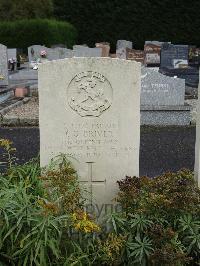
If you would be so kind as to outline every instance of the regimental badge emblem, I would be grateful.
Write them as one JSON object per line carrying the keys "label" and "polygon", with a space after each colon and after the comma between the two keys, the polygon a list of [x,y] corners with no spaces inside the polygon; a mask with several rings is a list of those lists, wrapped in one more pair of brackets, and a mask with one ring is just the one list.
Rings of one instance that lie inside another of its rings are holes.
{"label": "regimental badge emblem", "polygon": [[91,116],[98,117],[111,106],[113,97],[112,88],[110,82],[102,74],[95,72],[89,71],[85,71],[87,72],[82,72],[78,74],[73,78],[68,87],[67,92],[67,97],[69,106],[81,116],[83,117],[87,116]]}

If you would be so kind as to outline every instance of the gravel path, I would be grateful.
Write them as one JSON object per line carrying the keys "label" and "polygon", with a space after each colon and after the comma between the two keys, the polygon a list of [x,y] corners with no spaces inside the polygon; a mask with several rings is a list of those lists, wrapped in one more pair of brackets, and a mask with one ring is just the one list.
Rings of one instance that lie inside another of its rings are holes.
{"label": "gravel path", "polygon": [[39,119],[39,103],[38,98],[34,97],[32,97],[27,103],[20,106],[14,108],[10,111],[4,116],[6,119],[16,117],[21,119],[25,118],[34,119]]}
{"label": "gravel path", "polygon": [[189,100],[185,100],[185,104],[186,103],[192,106],[191,111],[191,122],[192,124],[196,124],[197,114],[197,99],[191,99]]}
{"label": "gravel path", "polygon": [[[8,112],[5,116],[6,119],[13,118],[18,118],[22,119],[25,118],[34,119],[38,119],[39,117],[39,102],[37,97],[32,97],[30,100],[30,101],[23,105],[15,108]],[[187,100],[184,102],[192,106],[191,113],[191,120],[192,124],[195,124],[196,122],[197,111],[196,110],[197,100],[195,99],[191,99],[193,100]]]}

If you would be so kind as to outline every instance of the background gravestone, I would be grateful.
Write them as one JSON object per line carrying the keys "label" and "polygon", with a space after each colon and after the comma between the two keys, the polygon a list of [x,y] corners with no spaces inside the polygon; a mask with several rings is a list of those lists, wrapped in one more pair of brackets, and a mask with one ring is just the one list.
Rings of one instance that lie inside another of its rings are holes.
{"label": "background gravestone", "polygon": [[175,78],[166,76],[160,73],[150,69],[146,68],[142,68],[141,87],[141,105],[166,105],[170,106],[175,105],[184,105],[185,89],[185,80],[183,79]]}
{"label": "background gravestone", "polygon": [[152,66],[159,66],[160,64],[160,56],[161,46],[162,44],[163,43],[154,41],[150,42],[146,41],[144,47],[145,60],[145,65]]}
{"label": "background gravestone", "polygon": [[8,64],[7,51],[7,47],[1,44],[0,45],[0,87],[3,86],[8,86],[9,82],[8,81]]}
{"label": "background gravestone", "polygon": [[7,51],[8,60],[12,58],[15,58],[13,59],[17,60],[17,49],[15,48],[8,48]]}
{"label": "background gravestone", "polygon": [[184,105],[185,87],[185,80],[171,77],[164,76],[156,71],[146,68],[142,68],[141,85],[141,125],[157,125],[161,126],[166,125],[190,125],[190,105]]}
{"label": "background gravestone", "polygon": [[33,45],[29,47],[28,48],[28,54],[29,62],[34,61],[38,61],[36,60],[41,58],[40,52],[44,50],[46,51],[47,47],[40,45]]}
{"label": "background gravestone", "polygon": [[102,50],[102,55],[100,56],[105,57],[109,57],[110,49],[110,44],[106,42],[101,42],[103,43],[97,43],[94,45],[98,48],[101,48]]}
{"label": "background gravestone", "polygon": [[124,40],[118,40],[116,46],[116,57],[120,59],[127,59],[127,48],[132,49],[132,42]]}
{"label": "background gravestone", "polygon": [[143,64],[144,62],[144,51],[140,50],[138,50],[126,48],[126,59],[131,60],[133,60],[139,62]]}
{"label": "background gravestone", "polygon": [[53,48],[49,48],[44,46],[38,45],[33,45],[28,48],[28,52],[29,62],[33,61],[37,61],[37,59],[41,59],[41,51],[46,51],[46,58],[51,61],[51,60],[55,60],[67,58],[71,58],[73,55],[73,51],[70,49],[59,47]]}
{"label": "background gravestone", "polygon": [[118,40],[116,45],[116,49],[125,48],[127,48],[132,49],[133,47],[133,45],[131,41],[122,40]]}
{"label": "background gravestone", "polygon": [[73,49],[74,56],[77,57],[101,57],[102,55],[102,48],[92,48],[80,46],[75,46]]}
{"label": "background gravestone", "polygon": [[70,49],[58,47],[59,48],[54,48],[54,51],[55,49],[58,53],[58,59],[62,59],[69,58],[73,57],[73,51]]}
{"label": "background gravestone", "polygon": [[49,163],[51,158],[62,152],[69,156],[78,172],[81,181],[93,195],[96,201],[104,211],[107,204],[111,204],[118,190],[116,182],[126,175],[139,175],[139,156],[140,122],[140,63],[132,61],[119,60],[108,58],[73,58],[65,60],[55,61],[44,63],[39,66],[39,89],[40,123],[40,150],[41,166],[45,166]]}
{"label": "background gravestone", "polygon": [[127,59],[127,50],[126,49],[128,48],[118,48],[116,51],[116,58],[123,59]]}
{"label": "background gravestone", "polygon": [[174,59],[188,60],[189,54],[189,46],[187,45],[175,45],[167,43],[163,43],[161,49],[161,62],[160,67],[163,68],[163,67],[170,68],[174,68]]}

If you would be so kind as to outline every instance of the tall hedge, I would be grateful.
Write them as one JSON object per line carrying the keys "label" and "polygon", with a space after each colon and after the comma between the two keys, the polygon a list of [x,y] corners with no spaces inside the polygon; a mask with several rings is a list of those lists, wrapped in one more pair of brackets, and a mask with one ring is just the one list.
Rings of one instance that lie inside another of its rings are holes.
{"label": "tall hedge", "polygon": [[183,44],[187,43],[200,45],[200,36],[199,32],[200,26],[200,0],[194,0],[191,1],[187,0],[125,0],[121,1],[117,0],[54,0],[54,13],[57,18],[69,21],[75,25],[79,32],[79,42],[92,45],[97,41],[110,41],[114,49],[117,39],[125,39],[133,41],[135,48],[142,48],[145,40],[153,40],[170,41],[174,43],[179,43]]}
{"label": "tall hedge", "polygon": [[0,20],[12,21],[20,19],[29,19],[48,18],[52,17],[53,11],[53,4],[52,0],[0,0]]}
{"label": "tall hedge", "polygon": [[26,48],[31,45],[35,44],[39,44],[43,45],[50,46],[54,44],[65,44],[68,48],[72,47],[72,45],[76,43],[77,33],[75,28],[70,23],[53,20],[41,19],[35,20],[20,20],[12,22],[0,22],[0,43],[1,43],[9,47]]}

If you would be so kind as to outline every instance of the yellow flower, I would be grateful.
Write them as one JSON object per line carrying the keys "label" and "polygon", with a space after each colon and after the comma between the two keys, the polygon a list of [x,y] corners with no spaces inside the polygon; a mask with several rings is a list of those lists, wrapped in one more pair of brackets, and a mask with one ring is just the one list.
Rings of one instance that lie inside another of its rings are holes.
{"label": "yellow flower", "polygon": [[99,226],[93,221],[91,219],[89,216],[86,212],[81,212],[79,213],[73,213],[72,215],[73,225],[75,229],[75,230],[86,233],[97,232],[99,232],[101,230]]}

